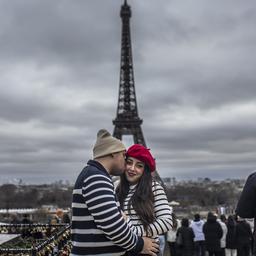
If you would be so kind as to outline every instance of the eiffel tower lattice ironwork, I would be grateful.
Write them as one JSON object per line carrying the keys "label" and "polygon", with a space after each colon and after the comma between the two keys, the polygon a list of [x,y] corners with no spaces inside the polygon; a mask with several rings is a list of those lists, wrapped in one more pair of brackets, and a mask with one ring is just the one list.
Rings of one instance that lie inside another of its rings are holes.
{"label": "eiffel tower lattice ironwork", "polygon": [[[121,140],[122,140],[122,135],[133,135],[134,143],[144,145],[146,148],[146,143],[143,134],[141,126],[143,120],[139,118],[138,113],[136,98],[133,67],[132,50],[131,42],[130,27],[131,9],[126,0],[124,0],[124,3],[121,7],[120,16],[122,20],[122,31],[121,60],[120,75],[119,94],[117,112],[117,117],[113,120],[114,128],[113,136]],[[155,177],[162,185],[165,189],[165,186],[157,171],[153,172]]]}
{"label": "eiffel tower lattice ironwork", "polygon": [[117,111],[117,117],[113,120],[114,128],[113,136],[119,139],[122,139],[122,135],[132,135],[133,137],[134,143],[139,144],[146,146],[141,126],[143,120],[139,118],[138,113],[136,98],[134,79],[132,52],[130,28],[131,9],[126,0],[125,0],[123,5],[121,7],[120,16],[122,20],[122,34],[121,57],[120,78],[119,95]]}

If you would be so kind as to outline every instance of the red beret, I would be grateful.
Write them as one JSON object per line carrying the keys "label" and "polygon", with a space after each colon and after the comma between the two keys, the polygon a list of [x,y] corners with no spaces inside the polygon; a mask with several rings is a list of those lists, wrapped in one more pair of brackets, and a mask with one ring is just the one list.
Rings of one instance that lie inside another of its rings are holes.
{"label": "red beret", "polygon": [[132,157],[137,159],[141,161],[147,165],[150,169],[151,172],[154,172],[156,168],[155,160],[148,149],[142,145],[138,144],[134,144],[127,150],[126,154],[128,157]]}

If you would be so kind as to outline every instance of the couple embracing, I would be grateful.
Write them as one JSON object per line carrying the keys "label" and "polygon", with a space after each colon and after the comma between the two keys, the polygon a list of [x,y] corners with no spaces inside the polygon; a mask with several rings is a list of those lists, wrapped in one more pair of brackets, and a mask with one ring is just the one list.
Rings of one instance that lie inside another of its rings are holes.
{"label": "couple embracing", "polygon": [[[98,132],[96,142],[93,149],[93,160],[89,160],[86,166],[79,175],[76,181],[73,192],[72,211],[72,224],[71,228],[72,240],[72,250],[71,255],[100,255],[104,256],[135,255],[143,254],[155,256],[158,255],[159,245],[157,240],[158,236],[170,230],[172,226],[171,210],[168,204],[166,195],[161,185],[151,177],[156,168],[154,159],[149,150],[143,146],[138,144],[133,145],[127,150],[121,141],[111,136],[109,132],[103,129]],[[115,191],[111,176],[120,176],[120,181]]]}

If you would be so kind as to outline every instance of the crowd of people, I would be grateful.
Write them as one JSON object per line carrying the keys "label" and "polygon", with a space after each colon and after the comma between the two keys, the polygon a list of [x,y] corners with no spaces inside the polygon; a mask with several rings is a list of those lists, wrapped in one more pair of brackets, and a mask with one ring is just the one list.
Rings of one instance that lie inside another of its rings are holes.
{"label": "crowd of people", "polygon": [[172,230],[168,231],[166,237],[169,247],[171,256],[205,256],[206,252],[210,256],[247,256],[251,255],[253,246],[253,235],[252,228],[246,220],[238,216],[229,215],[226,219],[226,216],[221,214],[219,219],[216,214],[209,212],[206,220],[202,220],[199,214],[195,214],[193,220],[189,223],[188,218],[183,218],[181,221],[175,217],[173,212],[173,226]]}
{"label": "crowd of people", "polygon": [[[210,256],[249,256],[252,250],[253,235],[250,225],[241,217],[227,216],[222,215],[219,219],[214,213],[209,212],[206,220],[201,220],[200,215],[196,214],[191,222],[186,218],[178,220],[170,207],[163,187],[154,178],[154,173],[156,169],[156,162],[150,150],[142,145],[136,143],[127,149],[121,141],[113,137],[106,129],[101,129],[97,134],[97,138],[93,148],[93,157],[79,175],[76,180],[73,192],[71,230],[72,247],[71,255],[75,256],[82,255],[91,255],[112,256],[126,255],[133,256],[140,255],[163,256],[164,252],[165,235],[169,246],[171,256],[205,256],[206,252]],[[120,179],[116,187],[113,182],[113,176],[119,176]]]}

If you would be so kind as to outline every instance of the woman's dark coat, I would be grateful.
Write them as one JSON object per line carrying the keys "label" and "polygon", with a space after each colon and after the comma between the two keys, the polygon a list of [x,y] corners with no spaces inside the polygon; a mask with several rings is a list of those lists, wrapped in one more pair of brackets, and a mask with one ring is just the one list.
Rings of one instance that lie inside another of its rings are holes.
{"label": "woman's dark coat", "polygon": [[192,229],[193,228],[183,226],[179,228],[178,228],[177,232],[177,236],[178,236],[180,232],[182,236],[182,246],[179,246],[181,247],[177,249],[179,249],[182,256],[188,256],[193,255],[194,247],[194,240],[193,242],[194,237],[194,233]]}
{"label": "woman's dark coat", "polygon": [[235,222],[231,223],[233,222],[229,222],[227,223],[227,227],[226,244],[226,248],[229,249],[237,249],[237,241],[236,228],[236,224]]}

